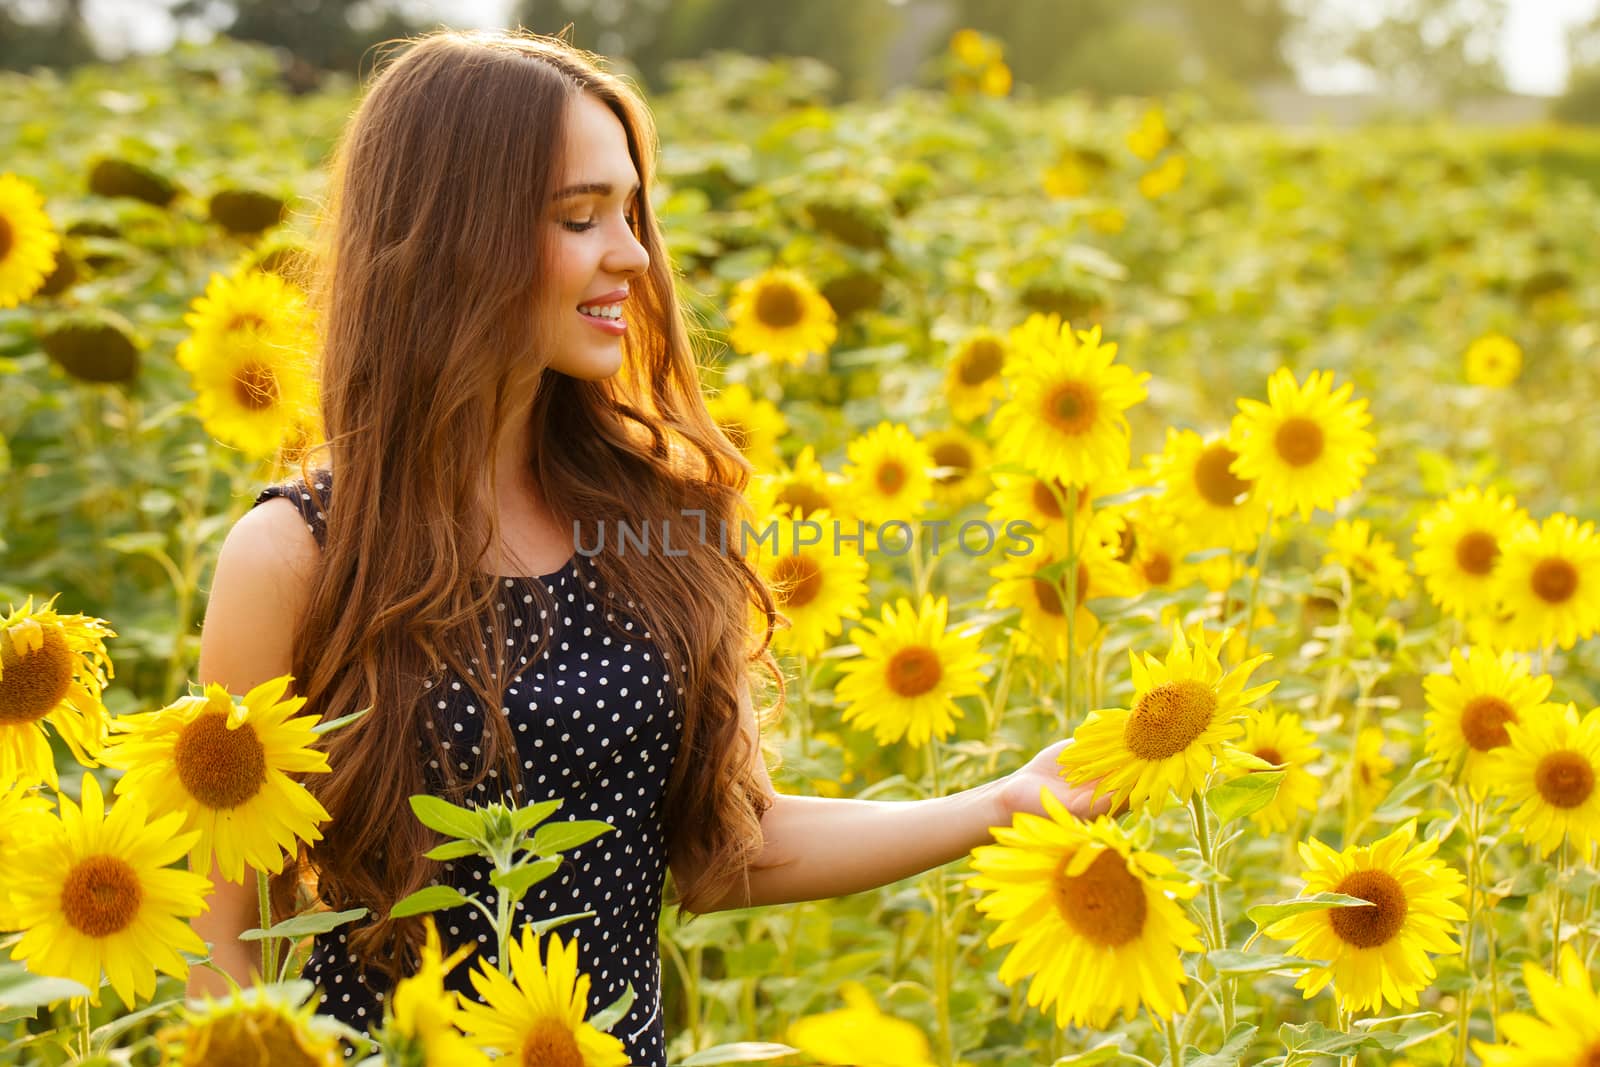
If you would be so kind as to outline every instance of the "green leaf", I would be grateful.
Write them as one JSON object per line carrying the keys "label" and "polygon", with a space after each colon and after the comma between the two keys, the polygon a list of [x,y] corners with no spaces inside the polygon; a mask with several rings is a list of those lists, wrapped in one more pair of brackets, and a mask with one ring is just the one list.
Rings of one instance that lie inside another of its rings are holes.
{"label": "green leaf", "polygon": [[1327,1055],[1346,1055],[1365,1048],[1392,1049],[1404,1040],[1403,1036],[1393,1032],[1373,1030],[1362,1033],[1352,1033],[1330,1030],[1320,1022],[1313,1021],[1302,1025],[1283,1024],[1278,1031],[1279,1038],[1289,1053],[1317,1053]]}
{"label": "green leaf", "polygon": [[1247,909],[1247,916],[1259,927],[1264,927],[1281,919],[1306,912],[1336,907],[1372,906],[1371,902],[1361,898],[1335,893],[1320,893],[1266,905],[1259,905]]}
{"label": "green leaf", "polygon": [[1207,953],[1207,958],[1219,975],[1237,975],[1267,972],[1277,970],[1302,970],[1316,965],[1316,961],[1288,955],[1261,955],[1233,950],[1220,950]]}
{"label": "green leaf", "polygon": [[782,1044],[758,1042],[738,1042],[714,1046],[693,1054],[681,1061],[676,1067],[710,1067],[718,1064],[765,1061],[777,1059],[797,1053],[797,1049]]}
{"label": "green leaf", "polygon": [[561,853],[577,847],[614,829],[608,822],[594,820],[576,820],[542,826],[535,834],[530,847],[533,852],[542,856],[549,856]]}
{"label": "green leaf", "polygon": [[451,804],[437,797],[426,795],[414,795],[409,798],[411,807],[417,818],[426,826],[451,838],[464,839],[475,839],[483,834],[483,821],[474,811]]}
{"label": "green leaf", "polygon": [[134,1012],[116,1018],[107,1023],[93,1029],[90,1034],[91,1043],[95,1045],[109,1044],[150,1017],[173,1011],[180,1006],[180,997],[153,1004]]}
{"label": "green leaf", "polygon": [[338,718],[317,724],[312,730],[313,734],[320,735],[329,733],[351,724],[366,716],[372,709],[370,705],[367,707]]}
{"label": "green leaf", "polygon": [[247,930],[238,935],[241,941],[258,941],[269,937],[278,938],[298,939],[328,932],[342,925],[361,919],[369,913],[365,907],[338,912],[317,911],[295,916],[264,930],[258,928]]}
{"label": "green leaf", "polygon": [[448,886],[429,886],[407,896],[395,904],[390,913],[390,918],[400,918],[417,915],[458,906],[467,903],[467,899],[457,890]]}
{"label": "green leaf", "polygon": [[560,808],[563,803],[559,798],[526,806],[515,810],[512,817],[514,831],[519,835],[526,834]]}
{"label": "green leaf", "polygon": [[91,991],[83,985],[66,979],[37,976],[20,963],[5,961],[0,963],[0,1004],[8,1008],[35,1009],[70,997],[87,996]]}
{"label": "green leaf", "polygon": [[478,853],[482,851],[475,841],[451,840],[435,847],[424,853],[426,858],[441,861],[451,860]]}
{"label": "green leaf", "polygon": [[558,869],[561,861],[557,858],[546,858],[516,867],[508,871],[496,871],[490,874],[490,884],[509,893],[513,899],[520,899],[534,885],[548,877]]}
{"label": "green leaf", "polygon": [[1256,1025],[1239,1023],[1229,1034],[1223,1045],[1214,1054],[1188,1055],[1184,1058],[1185,1067],[1238,1067],[1246,1053],[1254,1042],[1258,1029]]}
{"label": "green leaf", "polygon": [[1109,1038],[1082,1052],[1062,1057],[1053,1062],[1052,1067],[1084,1067],[1088,1065],[1113,1062],[1121,1057],[1122,1043],[1121,1038]]}
{"label": "green leaf", "polygon": [[1206,804],[1217,816],[1220,826],[1263,809],[1273,801],[1286,771],[1260,771],[1243,775],[1215,786],[1206,793]]}
{"label": "green leaf", "polygon": [[626,986],[622,994],[610,1005],[597,1012],[587,1020],[589,1024],[602,1031],[607,1032],[625,1015],[637,997],[630,981]]}
{"label": "green leaf", "polygon": [[528,923],[536,935],[542,937],[550,931],[573,922],[594,917],[597,913],[589,911],[579,913],[567,914]]}

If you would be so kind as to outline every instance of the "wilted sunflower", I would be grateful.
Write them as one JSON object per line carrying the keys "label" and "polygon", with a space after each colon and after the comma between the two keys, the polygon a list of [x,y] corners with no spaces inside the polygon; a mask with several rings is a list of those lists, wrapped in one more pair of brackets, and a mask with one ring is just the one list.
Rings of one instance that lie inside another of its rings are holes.
{"label": "wilted sunflower", "polygon": [[1255,491],[1285,510],[1296,509],[1304,520],[1317,508],[1329,509],[1357,489],[1368,466],[1373,462],[1375,439],[1365,428],[1371,420],[1366,399],[1350,400],[1351,383],[1333,389],[1333,373],[1313,371],[1302,387],[1288,368],[1279,368],[1268,381],[1269,404],[1241,397],[1232,432],[1239,454],[1232,472],[1255,483]]}
{"label": "wilted sunflower", "polygon": [[28,843],[6,862],[14,912],[24,936],[12,949],[12,959],[24,961],[32,973],[73,980],[90,989],[90,1002],[98,1005],[103,974],[127,1007],[154,994],[157,971],[182,979],[189,971],[181,951],[206,956],[206,946],[185,920],[204,911],[211,884],[208,877],[170,867],[188,851],[196,835],[181,830],[182,818],[175,813],[150,821],[140,797],[123,798],[107,815],[100,786],[91,773],[82,778],[81,806],[61,795],[59,819],[48,819]]}
{"label": "wilted sunflower", "polygon": [[743,354],[764,353],[779,363],[799,366],[810,353],[827,351],[837,337],[836,315],[826,300],[806,277],[796,271],[775,267],[742,282],[736,287],[728,312],[730,322],[729,341],[734,350]]}
{"label": "wilted sunflower", "polygon": [[869,1065],[873,1067],[934,1067],[927,1037],[915,1025],[882,1013],[870,994],[859,982],[847,982],[839,989],[847,1007],[797,1019],[789,1027],[785,1038],[814,1064]]}
{"label": "wilted sunflower", "polygon": [[1232,470],[1239,453],[1225,435],[1203,438],[1195,431],[1169,429],[1162,453],[1149,462],[1163,487],[1162,503],[1184,526],[1197,547],[1219,547],[1247,551],[1255,547],[1266,525],[1266,505],[1251,483]]}
{"label": "wilted sunflower", "polygon": [[115,672],[104,645],[105,638],[117,635],[103,620],[82,614],[62,615],[53,611],[56,596],[36,612],[30,596],[21,609],[13,608],[0,622],[0,783],[43,782],[57,786],[55,763],[44,727],[47,722],[61,736],[78,762],[93,767],[106,737],[108,717],[102,698],[103,688]]}
{"label": "wilted sunflower", "polygon": [[924,436],[922,443],[931,463],[932,492],[935,500],[949,510],[953,511],[982,498],[990,483],[986,472],[989,464],[989,450],[985,442],[963,429],[951,428],[934,431]]}
{"label": "wilted sunflower", "polygon": [[946,367],[945,392],[953,418],[962,421],[970,421],[987,415],[993,403],[1004,392],[1002,371],[1007,359],[1007,346],[1003,336],[991,330],[979,329],[963,340],[950,357]]}
{"label": "wilted sunflower", "polygon": [[1082,1025],[1102,1030],[1119,1013],[1130,1022],[1142,1006],[1164,1019],[1186,1009],[1181,953],[1202,950],[1197,928],[1179,902],[1193,897],[1200,886],[1181,877],[1166,857],[1134,849],[1124,829],[1104,815],[1089,824],[1070,813],[1047,789],[1041,793],[1048,817],[1017,812],[1011,825],[991,828],[996,844],[973,848],[973,887],[986,892],[976,909],[1001,923],[987,941],[991,947],[1015,943],[997,974],[1009,986],[1032,974],[1026,1001],[1047,1011],[1054,1002],[1057,1026]]}
{"label": "wilted sunflower", "polygon": [[[989,571],[995,581],[987,600],[992,607],[1020,609],[1019,627],[1011,633],[1017,651],[1056,662],[1066,655],[1069,632],[1060,552],[1036,542],[1033,551],[1008,557]],[[1086,605],[1088,599],[1134,595],[1137,590],[1125,565],[1118,563],[1105,543],[1093,537],[1086,539],[1077,559],[1073,633],[1080,652],[1090,644],[1099,628],[1098,619]]]}
{"label": "wilted sunflower", "polygon": [[1574,704],[1536,709],[1518,722],[1507,722],[1508,744],[1496,750],[1482,774],[1492,793],[1503,799],[1511,824],[1522,832],[1524,839],[1543,856],[1550,854],[1567,838],[1581,851],[1600,839],[1600,734],[1600,707],[1580,717]]}
{"label": "wilted sunflower", "polygon": [[0,174],[0,308],[12,308],[35,294],[55,269],[60,242],[44,209],[43,200],[31,185],[10,173]]}
{"label": "wilted sunflower", "polygon": [[1402,599],[1410,592],[1411,578],[1404,562],[1397,557],[1394,542],[1373,533],[1368,519],[1337,521],[1328,537],[1329,552],[1323,558],[1323,564],[1336,564],[1344,568],[1355,582],[1366,585],[1382,599]]}
{"label": "wilted sunflower", "polygon": [[772,472],[758,472],[752,481],[751,502],[757,514],[771,513],[779,517],[810,518],[815,512],[828,511],[837,518],[851,513],[846,505],[847,495],[842,476],[826,471],[816,459],[814,447],[806,444],[791,465],[785,465]]}
{"label": "wilted sunflower", "polygon": [[1525,528],[1505,543],[1495,577],[1495,589],[1500,606],[1509,616],[1509,631],[1521,648],[1535,648],[1551,644],[1567,649],[1600,629],[1600,539],[1592,522],[1580,523],[1569,515],[1556,513],[1535,527]]}
{"label": "wilted sunflower", "polygon": [[1056,315],[1033,315],[1009,335],[1013,357],[1007,368],[1009,395],[993,417],[992,439],[1002,459],[1021,463],[1043,478],[1082,485],[1123,471],[1128,467],[1130,430],[1125,411],[1146,398],[1144,383],[1150,376],[1115,363],[1116,343],[1102,344],[1100,327],[1075,332]]}
{"label": "wilted sunflower", "polygon": [[1251,820],[1265,832],[1285,831],[1304,812],[1316,811],[1323,789],[1323,783],[1307,769],[1320,755],[1313,734],[1303,728],[1299,716],[1289,712],[1279,714],[1269,707],[1253,710],[1245,720],[1243,737],[1234,747],[1284,771],[1273,801],[1252,815]]}
{"label": "wilted sunflower", "polygon": [[576,940],[564,945],[556,933],[549,936],[545,960],[541,961],[540,938],[525,924],[520,941],[511,940],[508,951],[514,982],[479,958],[478,969],[470,973],[471,982],[485,1003],[465,999],[460,1018],[463,1029],[479,1043],[521,1064],[572,1067],[627,1067],[630,1061],[621,1041],[584,1021],[591,978],[579,972]]}
{"label": "wilted sunflower", "polygon": [[1489,333],[1473,341],[1464,355],[1465,374],[1467,381],[1474,385],[1503,388],[1512,384],[1519,376],[1523,363],[1523,352],[1515,341],[1499,333]]}
{"label": "wilted sunflower", "polygon": [[867,559],[848,543],[836,551],[833,535],[833,518],[827,511],[818,511],[808,519],[822,527],[821,541],[811,544],[798,543],[811,534],[802,532],[797,523],[786,519],[776,520],[777,544],[759,543],[751,546],[753,559],[772,591],[776,609],[789,619],[789,626],[775,632],[774,645],[807,658],[819,655],[842,629],[844,619],[858,619],[867,602]]}
{"label": "wilted sunflower", "polygon": [[932,464],[926,450],[906,426],[884,421],[867,433],[850,441],[847,447],[848,461],[842,470],[855,513],[873,525],[896,520],[911,522],[925,510],[932,494],[932,483],[929,474]]}
{"label": "wilted sunflower", "polygon": [[1582,958],[1570,943],[1561,946],[1558,981],[1545,972],[1540,964],[1530,960],[1523,964],[1524,983],[1536,1014],[1512,1013],[1499,1016],[1502,1041],[1494,1044],[1475,1039],[1473,1045],[1485,1067],[1589,1067],[1600,1054],[1600,1002]]}
{"label": "wilted sunflower", "polygon": [[1417,994],[1431,984],[1437,973],[1427,954],[1456,953],[1461,949],[1451,935],[1467,915],[1455,901],[1465,891],[1462,877],[1454,868],[1432,857],[1438,846],[1437,839],[1414,844],[1417,824],[1412,820],[1372,845],[1353,847],[1339,853],[1318,839],[1300,843],[1299,850],[1305,865],[1305,894],[1338,893],[1371,901],[1372,907],[1353,906],[1304,912],[1270,924],[1264,931],[1267,936],[1293,942],[1290,954],[1328,962],[1303,974],[1296,983],[1308,1000],[1332,982],[1343,1011],[1380,1010],[1385,1001],[1398,1010],[1418,1003]]}
{"label": "wilted sunflower", "polygon": [[1230,634],[1220,635],[1215,645],[1208,642],[1204,629],[1195,626],[1190,639],[1175,625],[1172,643],[1164,662],[1149,654],[1129,653],[1135,696],[1131,707],[1094,710],[1074,734],[1074,741],[1059,756],[1065,778],[1075,783],[1097,780],[1096,795],[1110,795],[1114,806],[1126,801],[1137,808],[1159,811],[1170,793],[1183,803],[1205,783],[1223,749],[1243,732],[1239,721],[1250,705],[1274,689],[1276,681],[1245,690],[1251,672],[1269,657],[1261,654],[1225,672],[1218,656]]}
{"label": "wilted sunflower", "polygon": [[1470,646],[1464,651],[1455,648],[1450,654],[1451,674],[1428,674],[1423,681],[1428,705],[1426,746],[1429,754],[1452,769],[1460,766],[1463,778],[1476,796],[1482,797],[1487,789],[1488,755],[1509,743],[1508,725],[1552,708],[1544,703],[1554,685],[1550,675],[1531,676],[1527,665],[1508,652],[1497,654],[1483,646]]}
{"label": "wilted sunflower", "polygon": [[472,952],[472,945],[463,945],[448,957],[444,956],[436,926],[430,917],[425,919],[426,935],[418,968],[397,984],[389,1001],[387,1022],[380,1040],[386,1052],[385,1062],[401,1067],[487,1067],[488,1058],[460,1033],[461,1001],[458,994],[445,988],[445,977]]}
{"label": "wilted sunflower", "polygon": [[768,469],[776,465],[778,458],[777,443],[787,433],[788,425],[780,410],[769,401],[754,396],[748,386],[742,383],[734,383],[706,401],[710,415],[732,442],[756,468]]}
{"label": "wilted sunflower", "polygon": [[319,825],[330,817],[304,786],[288,776],[330,770],[325,753],[314,749],[316,716],[295,716],[306,701],[301,696],[282,700],[291,679],[283,675],[253,688],[238,702],[221,684],[210,683],[202,696],[185,696],[159,711],[120,717],[105,757],[106,764],[127,770],[117,785],[118,796],[142,795],[157,813],[181,812],[186,827],[200,832],[190,857],[191,869],[208,873],[213,857],[223,878],[242,883],[246,865],[260,872],[281,872],[285,853],[298,849],[298,841],[320,841]]}
{"label": "wilted sunflower", "polygon": [[[339,1067],[343,1062],[338,1031],[328,1018],[316,1015],[313,1006],[296,1002],[272,986],[251,986],[220,1000],[207,998],[197,1006],[181,1007],[182,1024],[163,1029],[158,1037],[164,1049],[163,1063],[179,1067],[220,1067],[224,1065],[270,1065],[274,1067]],[[480,1056],[478,1061],[425,1061],[423,1067],[436,1063],[459,1062],[470,1064],[487,1062]]]}
{"label": "wilted sunflower", "polygon": [[1484,490],[1475,486],[1453,492],[1430,508],[1419,520],[1414,538],[1417,548],[1413,563],[1432,599],[1446,615],[1461,617],[1488,612],[1494,608],[1493,579],[1503,545],[1531,523],[1527,514],[1510,496],[1503,496],[1493,488]]}
{"label": "wilted sunflower", "polygon": [[884,604],[881,622],[868,618],[848,636],[860,650],[858,657],[840,663],[841,677],[835,687],[835,697],[844,704],[843,720],[873,731],[878,744],[886,746],[903,739],[916,748],[951,734],[962,712],[955,700],[982,691],[981,667],[989,658],[979,651],[981,631],[958,632],[947,628],[948,600],[925,595],[917,607],[904,597],[895,605]]}

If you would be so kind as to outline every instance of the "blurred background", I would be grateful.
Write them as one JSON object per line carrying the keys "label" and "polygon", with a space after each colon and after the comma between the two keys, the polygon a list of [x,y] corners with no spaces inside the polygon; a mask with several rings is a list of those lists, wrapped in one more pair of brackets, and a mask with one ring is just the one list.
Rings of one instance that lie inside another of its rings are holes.
{"label": "blurred background", "polygon": [[373,43],[442,24],[461,27],[523,26],[551,33],[571,22],[576,44],[628,62],[648,89],[665,86],[674,61],[702,59],[716,52],[814,57],[839,74],[829,89],[834,101],[877,98],[900,87],[939,83],[938,61],[953,29],[970,26],[999,40],[1018,94],[1159,95],[1185,89],[1206,98],[1215,115],[1289,123],[1354,123],[1426,116],[1500,125],[1551,119],[1600,123],[1600,0],[959,0],[813,0],[799,5],[740,0],[0,0],[0,68],[63,67],[229,37],[280,48],[285,80],[296,91],[310,91],[330,72],[357,73]]}

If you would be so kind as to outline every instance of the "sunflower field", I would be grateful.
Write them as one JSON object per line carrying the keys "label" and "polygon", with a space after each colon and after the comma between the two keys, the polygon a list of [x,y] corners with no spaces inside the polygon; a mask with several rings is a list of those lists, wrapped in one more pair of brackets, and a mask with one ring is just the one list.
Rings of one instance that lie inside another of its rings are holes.
{"label": "sunflower field", "polygon": [[[791,697],[769,727],[776,785],[787,792],[899,802],[952,794],[994,781],[1062,738],[1059,774],[1109,796],[1113,814],[1083,823],[1050,799],[1045,816],[1019,815],[960,863],[849,898],[661,922],[671,1063],[1383,1065],[1567,1067],[1599,1063],[1600,831],[1600,140],[1566,129],[1275,130],[1215,118],[1201,101],[1019,98],[994,43],[966,31],[950,42],[946,88],[831,106],[826,68],[729,55],[687,66],[651,101],[662,135],[656,205],[696,320],[711,414],[758,470],[748,495],[756,515],[815,523],[821,542],[759,559],[790,623],[776,638]],[[360,916],[312,911],[260,932],[263,983],[224,1000],[184,1001],[184,978],[209,952],[188,922],[206,906],[208,864],[240,882],[276,871],[325,816],[300,779],[327,769],[316,722],[280,679],[240,696],[193,684],[209,576],[225,531],[316,440],[314,328],[302,289],[325,159],[360,90],[348,81],[289,97],[268,53],[230,44],[57,76],[0,75],[0,786],[0,1064],[323,1064],[625,1063],[568,930],[500,929],[503,971],[429,946],[371,1040],[314,1015],[296,967],[304,938]],[[549,833],[548,812],[415,804],[455,856],[481,849],[523,891],[597,827]],[[444,973],[473,965],[483,1004],[443,995]],[[835,551],[835,522],[864,539]],[[528,1012],[560,1004],[556,1031]]]}

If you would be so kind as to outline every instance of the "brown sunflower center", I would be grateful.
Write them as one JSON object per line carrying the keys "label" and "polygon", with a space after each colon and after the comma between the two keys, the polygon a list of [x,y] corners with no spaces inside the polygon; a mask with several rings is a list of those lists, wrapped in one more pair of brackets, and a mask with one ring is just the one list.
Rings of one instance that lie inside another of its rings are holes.
{"label": "brown sunflower center", "polygon": [[805,312],[805,306],[800,293],[791,286],[783,283],[770,283],[763,286],[757,294],[754,305],[756,317],[765,326],[774,329],[789,329],[803,320]]}
{"label": "brown sunflower center", "polygon": [[1004,350],[1000,343],[990,338],[980,338],[968,344],[962,352],[958,364],[958,378],[965,386],[976,386],[987,382],[998,374],[1003,364]]}
{"label": "brown sunflower center", "polygon": [[1081,874],[1070,876],[1063,873],[1068,860],[1064,860],[1055,882],[1056,903],[1061,915],[1077,934],[1104,947],[1116,947],[1135,939],[1143,930],[1147,915],[1147,903],[1142,882],[1128,870],[1126,862],[1120,854],[1109,849],[1100,853]]}
{"label": "brown sunflower center", "polygon": [[1570,599],[1577,590],[1579,583],[1578,571],[1570,561],[1559,557],[1549,557],[1538,561],[1530,576],[1530,585],[1534,594],[1547,603],[1560,604]]}
{"label": "brown sunflower center", "polygon": [[1124,728],[1124,740],[1135,757],[1146,760],[1162,760],[1181,752],[1203,733],[1211,722],[1218,705],[1217,695],[1211,687],[1193,679],[1164,682],[1141,694]]}
{"label": "brown sunflower center", "polygon": [[930,452],[936,466],[950,469],[949,471],[939,474],[936,479],[940,484],[951,484],[959,481],[971,471],[973,464],[973,457],[969,448],[960,442],[950,441],[936,444]]}
{"label": "brown sunflower center", "polygon": [[263,331],[269,327],[269,323],[262,316],[252,313],[247,312],[234,315],[228,322],[225,328],[226,333],[247,329]]}
{"label": "brown sunflower center", "polygon": [[1071,435],[1080,435],[1091,429],[1095,423],[1097,412],[1097,400],[1095,392],[1085,382],[1069,381],[1058,385],[1048,395],[1044,404],[1046,418],[1058,430]]}
{"label": "brown sunflower center", "polygon": [[1147,557],[1143,563],[1143,574],[1148,583],[1155,586],[1165,585],[1171,580],[1173,569],[1173,564],[1170,556],[1163,552],[1157,552]]}
{"label": "brown sunflower center", "polygon": [[[1046,613],[1055,616],[1064,616],[1065,612],[1063,594],[1059,585],[1054,582],[1040,578],[1034,578],[1033,583],[1039,606]],[[1075,592],[1077,602],[1081,604],[1086,599],[1089,582],[1089,575],[1087,567],[1079,562],[1076,575],[1077,581]]]}
{"label": "brown sunflower center", "polygon": [[111,855],[93,855],[75,864],[64,879],[60,899],[63,916],[77,930],[89,937],[100,938],[115,934],[130,925],[138,915],[142,896],[142,888],[136,872],[126,861]]}
{"label": "brown sunflower center", "polygon": [[586,1060],[578,1044],[572,1028],[556,1018],[546,1015],[535,1020],[523,1040],[520,1060],[522,1067],[584,1067]]}
{"label": "brown sunflower center", "polygon": [[1288,464],[1295,467],[1302,467],[1313,463],[1323,454],[1325,443],[1323,430],[1314,420],[1301,416],[1294,416],[1285,420],[1276,431],[1274,442],[1278,455]]}
{"label": "brown sunflower center", "polygon": [[907,481],[907,473],[903,464],[896,460],[887,460],[877,466],[874,481],[879,491],[890,496],[899,492],[905,485]]}
{"label": "brown sunflower center", "polygon": [[0,215],[0,262],[4,260],[9,254],[13,246],[13,231],[7,219]]}
{"label": "brown sunflower center", "polygon": [[[1032,498],[1034,504],[1042,514],[1051,519],[1060,519],[1064,514],[1062,506],[1057,500],[1048,481],[1037,479],[1033,481]],[[1054,486],[1062,495],[1062,500],[1066,499],[1067,489],[1057,481]]]}
{"label": "brown sunflower center", "polygon": [[1492,695],[1480,695],[1469,700],[1463,708],[1461,715],[1461,727],[1465,740],[1476,751],[1487,751],[1509,744],[1510,740],[1506,726],[1508,722],[1518,722],[1518,717],[1510,704],[1503,699]]}
{"label": "brown sunflower center", "polygon": [[1255,748],[1253,753],[1256,757],[1275,766],[1281,766],[1286,762],[1281,752],[1275,747],[1268,745],[1262,745]]}
{"label": "brown sunflower center", "polygon": [[741,422],[731,420],[719,423],[722,430],[736,448],[742,451],[748,447],[750,438],[749,429]]}
{"label": "brown sunflower center", "polygon": [[1592,1043],[1575,1063],[1575,1067],[1600,1067],[1600,1041]]}
{"label": "brown sunflower center", "polygon": [[1359,948],[1372,948],[1388,943],[1401,929],[1409,909],[1404,888],[1394,876],[1383,870],[1359,870],[1348,875],[1335,887],[1334,892],[1370,901],[1372,907],[1345,907],[1330,909],[1330,922],[1335,933],[1347,943]]}
{"label": "brown sunflower center", "polygon": [[1536,788],[1544,800],[1552,806],[1564,809],[1576,808],[1588,800],[1594,791],[1596,780],[1594,768],[1588,759],[1580,753],[1572,750],[1557,750],[1544,756],[1537,765],[1534,776]]}
{"label": "brown sunflower center", "polygon": [[822,570],[814,560],[801,556],[787,556],[780,559],[774,569],[775,585],[784,608],[800,608],[812,602],[821,591],[823,584]]}
{"label": "brown sunflower center", "polygon": [[1207,502],[1217,507],[1235,507],[1242,497],[1251,490],[1251,482],[1238,476],[1231,470],[1231,466],[1238,457],[1237,453],[1226,445],[1218,443],[1205,448],[1195,463],[1193,471],[1193,479],[1196,489]]}
{"label": "brown sunflower center", "polygon": [[0,629],[0,725],[15,725],[37,721],[55,709],[67,695],[74,675],[74,657],[58,625],[42,626],[42,642],[36,647],[19,653],[12,633]]}
{"label": "brown sunflower center", "polygon": [[275,374],[270,367],[251,362],[240,367],[234,376],[235,397],[241,406],[252,411],[268,410],[276,403],[279,393]]}
{"label": "brown sunflower center", "polygon": [[941,679],[943,671],[939,656],[931,649],[921,646],[913,646],[899,650],[891,657],[886,672],[888,685],[897,695],[910,698],[922,695],[933,689]]}
{"label": "brown sunflower center", "polygon": [[1473,575],[1485,575],[1491,572],[1499,553],[1498,543],[1495,537],[1486,531],[1474,530],[1463,535],[1456,543],[1455,556],[1458,567],[1465,573]]}
{"label": "brown sunflower center", "polygon": [[264,749],[253,726],[248,723],[228,730],[226,714],[207,711],[181,730],[174,748],[174,760],[178,778],[190,795],[206,807],[219,810],[237,807],[256,796],[266,781],[266,762]]}
{"label": "brown sunflower center", "polygon": [[776,495],[779,504],[798,509],[804,518],[814,512],[829,507],[829,500],[813,487],[807,484],[795,482],[787,485]]}
{"label": "brown sunflower center", "polygon": [[274,1067],[318,1067],[327,1060],[307,1047],[298,1028],[292,1021],[271,1009],[254,1009],[221,1015],[206,1024],[200,1034],[187,1039],[196,1062],[212,1065],[270,1064]]}

